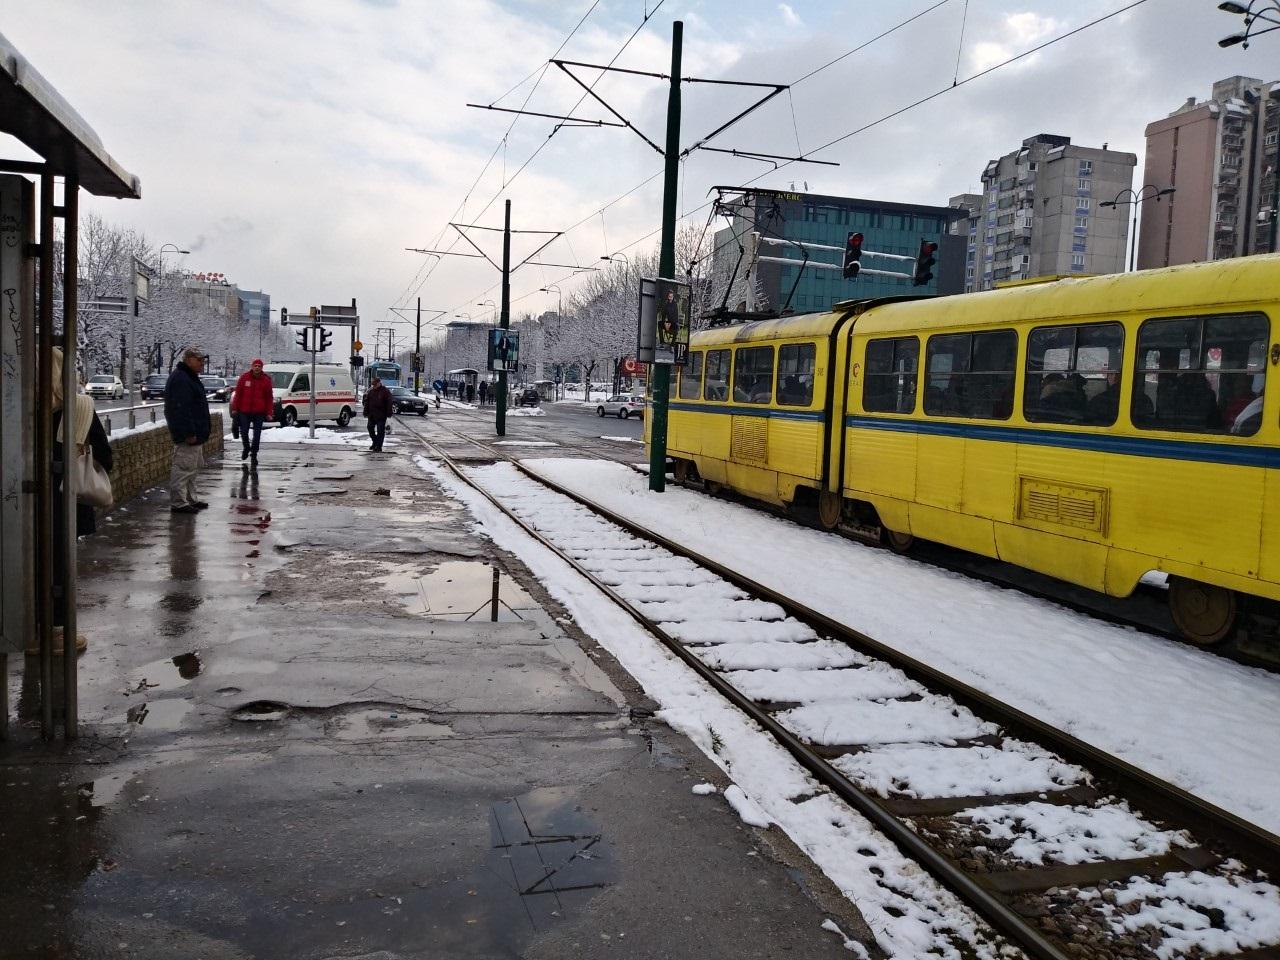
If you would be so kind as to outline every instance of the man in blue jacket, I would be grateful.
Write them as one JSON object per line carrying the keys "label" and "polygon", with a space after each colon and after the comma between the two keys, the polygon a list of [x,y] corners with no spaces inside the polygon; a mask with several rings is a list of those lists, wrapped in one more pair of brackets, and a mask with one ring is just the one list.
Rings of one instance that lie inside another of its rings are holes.
{"label": "man in blue jacket", "polygon": [[168,379],[165,390],[165,416],[174,445],[170,482],[171,508],[172,513],[191,514],[208,507],[208,503],[197,499],[195,483],[197,473],[204,464],[203,446],[210,434],[210,417],[205,388],[200,379],[205,357],[199,349],[190,346],[185,352]]}

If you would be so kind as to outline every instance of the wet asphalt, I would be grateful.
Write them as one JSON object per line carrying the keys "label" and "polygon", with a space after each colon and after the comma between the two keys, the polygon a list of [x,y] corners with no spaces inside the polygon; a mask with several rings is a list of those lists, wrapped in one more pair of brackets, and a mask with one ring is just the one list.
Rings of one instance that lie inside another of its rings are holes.
{"label": "wet asphalt", "polygon": [[[850,955],[820,924],[832,916],[851,934],[859,927],[854,911],[782,835],[745,826],[719,796],[693,796],[694,783],[728,781],[691,744],[651,718],[653,704],[575,625],[517,560],[478,535],[469,516],[411,464],[419,449],[400,431],[388,454],[343,447],[264,444],[257,470],[244,470],[238,459],[212,460],[199,481],[211,508],[195,516],[170,515],[164,491],[154,490],[116,510],[80,550],[80,620],[90,646],[80,660],[81,739],[69,746],[38,741],[33,661],[11,668],[10,687],[20,714],[0,752],[0,957],[397,958],[419,957],[832,958]],[[484,434],[486,419],[460,410],[413,426],[428,433],[446,426]],[[550,423],[512,424],[511,436],[546,437]]]}

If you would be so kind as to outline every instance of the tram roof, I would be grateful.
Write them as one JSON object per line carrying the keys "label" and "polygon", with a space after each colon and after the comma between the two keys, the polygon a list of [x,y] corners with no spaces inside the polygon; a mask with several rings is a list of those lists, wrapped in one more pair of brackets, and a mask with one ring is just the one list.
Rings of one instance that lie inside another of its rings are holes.
{"label": "tram roof", "polygon": [[58,175],[78,174],[80,186],[93,195],[135,199],[141,196],[140,179],[129,173],[108,154],[97,134],[57,91],[17,50],[10,40],[0,34],[0,132],[10,134],[44,159]]}
{"label": "tram roof", "polygon": [[1124,313],[1233,307],[1274,299],[1280,284],[1280,254],[1267,254],[1120,274],[1067,278],[988,291],[876,306],[857,320],[857,331],[864,333],[926,328],[937,329],[1042,320],[1112,316]]}
{"label": "tram roof", "polygon": [[705,346],[751,340],[800,337],[823,337],[830,334],[842,314],[828,312],[803,314],[710,328],[696,333],[691,340],[693,346]]}

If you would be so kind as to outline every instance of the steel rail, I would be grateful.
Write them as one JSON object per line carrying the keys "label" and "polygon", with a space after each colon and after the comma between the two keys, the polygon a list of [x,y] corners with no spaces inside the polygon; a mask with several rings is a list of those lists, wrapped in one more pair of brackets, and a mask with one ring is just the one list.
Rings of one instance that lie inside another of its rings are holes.
{"label": "steel rail", "polygon": [[1280,877],[1280,837],[1122,759],[1057,728],[1032,715],[803,604],[720,563],[614,513],[520,463],[511,461],[518,471],[634,534],[700,565],[743,589],[776,603],[793,616],[895,666],[925,685],[941,690],[976,713],[996,721],[1018,735],[1052,749],[1066,759],[1116,782],[1132,800],[1231,849],[1251,865]]}
{"label": "steel rail", "polygon": [[[409,427],[423,445],[434,451],[452,474],[484,498],[534,540],[561,559],[658,640],[732,704],[761,726],[820,783],[828,788],[880,829],[904,854],[920,864],[945,887],[1036,960],[1070,960],[1068,956],[1000,899],[993,895],[974,878],[928,844],[906,824],[828,763],[753,701],[741,693],[661,627],[635,609],[611,587],[519,517],[473,479],[438,446]],[[618,521],[580,498],[572,495],[499,453],[494,459],[506,459],[531,478],[576,501],[612,521]],[[659,539],[632,529],[636,535],[664,546]],[[699,562],[694,555],[679,550],[673,551]]]}

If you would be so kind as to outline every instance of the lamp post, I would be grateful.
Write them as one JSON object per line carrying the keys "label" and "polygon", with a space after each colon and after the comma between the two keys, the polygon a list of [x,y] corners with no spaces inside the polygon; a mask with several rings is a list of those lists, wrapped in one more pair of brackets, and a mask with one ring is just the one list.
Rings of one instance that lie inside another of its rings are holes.
{"label": "lamp post", "polygon": [[494,316],[496,321],[497,306],[496,301],[492,299],[487,300],[478,302],[476,305],[480,306],[484,306],[489,305],[493,307]]}
{"label": "lamp post", "polygon": [[[1246,50],[1252,37],[1280,29],[1280,0],[1253,0],[1247,5],[1227,0],[1218,5],[1219,9],[1235,15],[1243,15],[1245,31],[1230,35],[1218,41],[1220,47],[1226,48],[1240,44]],[[1265,29],[1253,29],[1258,22],[1269,24]]]}
{"label": "lamp post", "polygon": [[625,263],[629,272],[631,268],[630,260],[626,254],[620,252],[612,255],[603,255],[599,258],[603,261],[617,262],[620,260]]}
{"label": "lamp post", "polygon": [[182,249],[174,243],[166,243],[159,248],[158,255],[159,264],[158,269],[160,283],[163,284],[164,277],[163,264],[163,254],[170,248],[179,255],[186,255],[190,253],[190,250]]}
{"label": "lamp post", "polygon": [[1135,192],[1132,188],[1127,188],[1119,193],[1113,200],[1100,202],[1099,207],[1117,208],[1121,205],[1132,205],[1133,210],[1129,257],[1128,272],[1134,272],[1136,268],[1135,258],[1138,223],[1138,208],[1144,202],[1151,199],[1158,199],[1176,192],[1176,188],[1170,187],[1161,189],[1148,183]]}
{"label": "lamp post", "polygon": [[560,288],[557,284],[552,283],[540,289],[540,292],[551,292],[553,289],[557,294],[558,301],[557,312],[557,323],[558,325],[562,312],[562,292]]}

